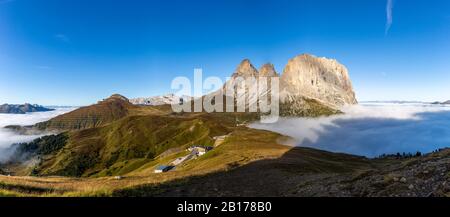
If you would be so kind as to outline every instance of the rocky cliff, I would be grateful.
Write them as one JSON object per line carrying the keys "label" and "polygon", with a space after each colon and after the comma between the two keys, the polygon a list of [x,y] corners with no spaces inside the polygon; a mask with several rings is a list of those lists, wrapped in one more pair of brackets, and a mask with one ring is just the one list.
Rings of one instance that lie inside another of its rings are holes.
{"label": "rocky cliff", "polygon": [[[357,102],[346,67],[334,60],[325,58],[319,58],[308,54],[304,54],[291,59],[286,66],[281,77],[276,71],[273,64],[267,62],[258,71],[248,59],[243,60],[238,66],[232,76],[232,78],[241,77],[245,79],[251,77],[257,78],[262,77],[266,77],[270,78],[279,77],[280,114],[283,116],[314,116],[327,115],[339,113],[338,109],[343,106],[349,104],[356,104]],[[247,99],[246,104],[247,109],[252,103],[256,103],[259,97],[267,95],[270,100],[271,90],[270,80],[268,83],[268,91],[256,94],[254,92],[248,91],[257,83],[248,83],[247,79],[246,95]],[[209,97],[226,92],[225,85],[223,88],[213,93],[208,95]],[[235,98],[244,94],[234,93]],[[239,81],[234,85],[238,86],[243,81]],[[227,85],[232,81],[227,81]],[[230,96],[228,92],[226,95]]]}
{"label": "rocky cliff", "polygon": [[[279,77],[280,109],[283,116],[312,116],[332,114],[337,113],[338,109],[343,106],[349,104],[356,104],[357,102],[350,79],[347,68],[335,60],[322,57],[317,57],[307,54],[302,54],[291,59],[285,67],[281,76],[277,73],[273,64],[267,63],[261,66],[259,70],[253,65],[249,59],[244,59],[236,68],[232,74],[232,78],[256,78],[265,77],[272,78]],[[249,80],[244,81],[236,79],[234,84],[235,88],[234,98],[238,99],[241,95],[246,94],[246,108],[258,101],[258,97],[266,96],[270,98],[271,90],[270,79],[268,83],[269,90],[265,92],[256,94],[250,90],[256,85],[256,81],[253,83],[248,83]],[[180,97],[171,95],[146,98],[139,98],[130,100],[134,104],[155,105],[180,103]],[[223,95],[225,104],[231,95],[226,90],[226,85],[231,83],[229,79],[222,88],[212,93],[206,95],[204,98],[209,99],[218,95]],[[246,87],[246,93],[237,92],[237,87],[245,83]],[[184,101],[188,101],[189,97],[183,96]],[[321,111],[315,115],[316,111]]]}
{"label": "rocky cliff", "polygon": [[273,64],[269,63],[265,63],[259,70],[259,76],[268,77],[277,77],[279,76],[275,69]]}
{"label": "rocky cliff", "polygon": [[347,104],[356,104],[357,102],[350,78],[346,67],[335,60],[334,59],[320,58],[307,54],[303,54],[295,57],[289,60],[280,79],[280,86],[281,90],[284,94],[281,96],[283,101],[290,98],[301,96],[316,100],[334,108],[338,108]]}

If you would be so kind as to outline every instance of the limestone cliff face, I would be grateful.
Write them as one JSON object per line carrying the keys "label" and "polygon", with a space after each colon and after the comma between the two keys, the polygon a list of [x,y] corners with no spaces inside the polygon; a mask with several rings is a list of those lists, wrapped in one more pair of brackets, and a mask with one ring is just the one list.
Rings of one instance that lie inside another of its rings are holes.
{"label": "limestone cliff face", "polygon": [[347,68],[333,59],[319,58],[308,54],[304,54],[295,57],[288,62],[280,79],[280,90],[283,94],[280,96],[282,101],[291,98],[300,96],[316,100],[334,108],[338,108],[347,104],[356,104],[357,102],[348,73]]}
{"label": "limestone cliff face", "polygon": [[256,68],[251,64],[250,60],[246,59],[244,59],[239,65],[236,69],[232,76],[235,77],[239,76],[244,77],[257,77],[259,73],[258,72]]}
{"label": "limestone cliff face", "polygon": [[[263,92],[249,91],[256,89],[257,80],[247,79],[250,78],[256,78],[268,77],[272,79],[276,77],[280,79],[279,87],[280,99],[279,97],[280,113],[283,116],[314,116],[329,115],[339,113],[339,108],[344,105],[357,103],[349,76],[346,67],[334,60],[325,58],[319,58],[308,54],[304,54],[291,59],[286,66],[281,77],[276,71],[273,64],[268,63],[263,65],[258,71],[248,59],[244,59],[237,67],[232,76],[232,78],[240,77],[244,80],[228,80],[223,87],[202,97],[205,100],[211,101],[216,97],[224,97],[222,103],[224,103],[229,100],[235,100],[235,106],[237,103],[236,99],[245,99],[246,108],[257,103],[259,99],[266,97],[271,101],[272,89],[271,84],[268,79],[268,89]],[[227,91],[226,86],[234,88],[234,92]],[[245,87],[245,91],[238,91],[237,87]]]}
{"label": "limestone cliff face", "polygon": [[[251,77],[255,78],[262,77],[267,77],[271,78],[280,77],[279,91],[280,95],[280,115],[285,116],[314,116],[329,115],[339,113],[338,108],[344,105],[357,103],[347,71],[345,67],[334,60],[329,60],[325,58],[319,58],[309,55],[301,55],[290,60],[281,76],[277,73],[273,65],[269,63],[264,64],[258,71],[248,59],[243,60],[238,66],[232,76],[233,78],[240,77],[245,79]],[[246,99],[245,103],[247,108],[251,105],[256,104],[260,98],[267,97],[271,100],[272,88],[269,81],[268,85],[269,89],[264,92],[260,93],[249,91],[258,83],[254,79],[255,83],[245,83],[246,88],[244,92],[234,92],[234,99]],[[220,95],[227,97],[232,96],[226,91],[225,86],[221,89],[205,96],[205,99],[210,99],[215,96]],[[243,81],[236,80],[233,87],[241,85]],[[226,84],[232,84],[230,79]]]}
{"label": "limestone cliff face", "polygon": [[266,77],[275,77],[279,76],[275,70],[274,65],[270,63],[266,63],[260,68],[259,72],[259,76]]}

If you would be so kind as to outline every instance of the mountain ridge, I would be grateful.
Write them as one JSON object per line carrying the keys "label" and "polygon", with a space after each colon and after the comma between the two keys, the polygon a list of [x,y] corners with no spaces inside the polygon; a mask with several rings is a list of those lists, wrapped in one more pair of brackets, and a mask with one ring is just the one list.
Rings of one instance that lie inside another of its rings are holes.
{"label": "mountain ridge", "polygon": [[42,112],[53,111],[54,109],[44,107],[40,105],[34,104],[24,103],[26,104],[6,104],[0,105],[0,113],[15,114],[24,114],[30,112]]}
{"label": "mountain ridge", "polygon": [[129,100],[132,104],[137,105],[150,105],[154,106],[156,105],[173,104],[177,104],[181,102],[179,101],[188,101],[192,99],[193,97],[185,95],[181,96],[178,96],[172,93],[168,94],[159,96],[145,97],[134,98]]}
{"label": "mountain ridge", "polygon": [[33,126],[40,130],[76,130],[102,126],[107,124],[111,122],[122,118],[126,116],[130,113],[130,109],[134,108],[134,105],[131,104],[127,98],[121,95],[117,94],[113,94],[108,98],[104,99],[96,104],[82,107],[70,112],[61,115],[44,122],[39,123]]}
{"label": "mountain ridge", "polygon": [[[259,120],[261,112],[216,112],[188,112],[176,113],[171,110],[170,104],[155,105],[151,106],[133,104],[131,100],[119,94],[114,94],[108,98],[104,99],[93,105],[82,107],[44,122],[39,123],[30,128],[45,131],[55,131],[68,133],[64,144],[57,144],[58,150],[41,159],[34,169],[34,173],[38,175],[94,176],[106,176],[114,174],[111,167],[138,158],[153,162],[158,155],[172,148],[185,148],[196,143],[205,144],[212,144],[213,137],[225,135],[238,129],[253,121]],[[286,96],[280,103],[280,116],[316,117],[338,114],[339,111],[314,98],[309,98],[302,93],[294,92]],[[280,76],[275,70],[273,65],[269,63],[262,65],[261,74],[249,60],[245,59],[237,67],[232,76],[237,77],[241,76],[248,77],[263,76],[268,75],[270,79]],[[221,89],[213,93],[219,94],[227,100],[228,96]],[[269,97],[272,90],[260,93]],[[246,96],[255,99],[258,95]],[[202,99],[211,96],[210,94],[202,97]],[[248,94],[247,90],[244,94]]]}

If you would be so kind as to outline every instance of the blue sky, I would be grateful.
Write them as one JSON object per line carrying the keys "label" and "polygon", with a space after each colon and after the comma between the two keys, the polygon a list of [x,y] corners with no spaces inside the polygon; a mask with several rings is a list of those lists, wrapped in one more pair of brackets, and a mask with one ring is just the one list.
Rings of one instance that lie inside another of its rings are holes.
{"label": "blue sky", "polygon": [[243,58],[249,58],[257,67],[266,62],[272,62],[280,73],[288,60],[298,54],[307,53],[336,59],[348,67],[359,100],[424,100],[429,101],[450,99],[450,1],[442,0],[376,0],[367,1],[355,0],[328,1],[324,0],[295,1],[291,0],[214,0],[207,1],[193,0],[156,0],[152,1],[120,0],[0,0],[0,103],[21,103],[28,102],[49,105],[84,105],[93,103],[114,93],[120,93],[130,98],[171,93],[170,84],[175,75],[192,77],[194,68],[202,68],[205,76],[228,77]]}

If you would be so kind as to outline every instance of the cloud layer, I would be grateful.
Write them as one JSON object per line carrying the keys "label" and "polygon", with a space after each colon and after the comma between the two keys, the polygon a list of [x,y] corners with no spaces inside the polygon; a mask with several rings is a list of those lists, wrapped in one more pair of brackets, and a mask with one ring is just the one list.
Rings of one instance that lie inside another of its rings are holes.
{"label": "cloud layer", "polygon": [[450,107],[436,106],[428,106],[421,104],[404,104],[400,105],[390,104],[367,104],[343,108],[346,114],[323,118],[314,119],[306,118],[284,118],[274,124],[264,124],[256,123],[251,125],[251,127],[269,130],[281,133],[293,137],[296,141],[294,145],[311,147],[336,152],[340,152],[361,155],[371,157],[375,157],[385,153],[410,152],[420,151],[425,153],[430,152],[436,149],[450,146]]}
{"label": "cloud layer", "polygon": [[22,125],[20,126],[32,125],[36,123],[48,120],[54,117],[59,115],[70,111],[75,108],[59,108],[54,111],[46,112],[38,112],[23,114],[0,114],[0,162],[4,158],[6,153],[4,153],[6,149],[15,143],[26,142],[30,141],[43,135],[19,135],[9,130],[3,128],[6,126],[11,125]]}

